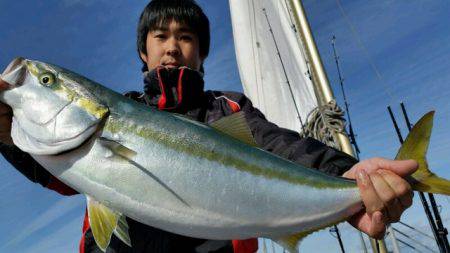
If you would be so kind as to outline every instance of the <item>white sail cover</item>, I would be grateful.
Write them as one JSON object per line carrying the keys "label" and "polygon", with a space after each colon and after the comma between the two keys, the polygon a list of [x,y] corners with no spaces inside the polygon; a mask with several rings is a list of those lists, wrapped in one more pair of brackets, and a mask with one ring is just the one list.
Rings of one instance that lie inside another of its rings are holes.
{"label": "white sail cover", "polygon": [[[301,132],[302,128],[300,122],[305,123],[308,113],[317,106],[317,102],[309,75],[307,64],[304,55],[303,46],[299,44],[287,4],[285,0],[229,0],[236,53],[241,80],[243,84],[245,94],[251,99],[255,106],[261,110],[269,120],[282,127]],[[273,35],[270,31],[271,26]]]}

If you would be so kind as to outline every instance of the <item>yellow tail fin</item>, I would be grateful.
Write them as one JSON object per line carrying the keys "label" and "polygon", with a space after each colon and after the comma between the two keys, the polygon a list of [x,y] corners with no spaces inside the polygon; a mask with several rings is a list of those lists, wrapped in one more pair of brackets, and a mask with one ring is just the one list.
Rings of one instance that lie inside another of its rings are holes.
{"label": "yellow tail fin", "polygon": [[415,125],[407,137],[400,149],[396,157],[397,160],[414,159],[419,163],[419,169],[409,178],[413,189],[417,191],[433,193],[439,194],[450,195],[450,181],[437,176],[428,169],[428,164],[426,160],[426,154],[427,152],[433,124],[434,111],[431,111],[423,116]]}

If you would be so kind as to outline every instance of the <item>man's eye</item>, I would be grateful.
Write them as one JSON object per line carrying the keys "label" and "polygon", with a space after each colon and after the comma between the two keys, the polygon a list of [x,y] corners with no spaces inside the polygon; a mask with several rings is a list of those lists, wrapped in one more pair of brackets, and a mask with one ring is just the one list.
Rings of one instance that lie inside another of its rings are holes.
{"label": "man's eye", "polygon": [[166,35],[162,34],[157,34],[153,37],[160,39],[165,39],[166,37]]}
{"label": "man's eye", "polygon": [[179,38],[182,40],[187,41],[192,41],[192,36],[190,35],[183,35]]}

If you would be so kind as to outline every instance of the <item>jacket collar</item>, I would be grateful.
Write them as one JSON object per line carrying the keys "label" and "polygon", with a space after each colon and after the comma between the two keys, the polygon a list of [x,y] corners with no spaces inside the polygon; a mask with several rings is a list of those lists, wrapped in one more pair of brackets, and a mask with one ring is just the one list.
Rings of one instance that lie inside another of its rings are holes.
{"label": "jacket collar", "polygon": [[144,91],[147,104],[156,106],[161,110],[170,111],[180,113],[184,113],[199,106],[204,99],[204,82],[202,73],[186,67],[176,68],[166,68],[161,66],[144,73]]}

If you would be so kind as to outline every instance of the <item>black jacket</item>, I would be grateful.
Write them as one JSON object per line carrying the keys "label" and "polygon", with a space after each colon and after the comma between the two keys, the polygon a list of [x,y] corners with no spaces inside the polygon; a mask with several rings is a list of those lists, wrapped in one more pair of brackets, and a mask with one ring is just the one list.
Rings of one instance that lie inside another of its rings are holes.
{"label": "black jacket", "polygon": [[[245,95],[235,92],[203,91],[203,80],[198,72],[187,69],[181,70],[168,70],[163,68],[154,70],[145,76],[144,92],[127,92],[125,96],[159,109],[186,115],[194,120],[208,124],[238,111],[243,111],[245,115],[256,142],[261,148],[300,164],[317,169],[331,175],[341,175],[358,161],[354,158],[327,146],[320,142],[311,138],[301,138],[297,132],[281,128],[268,121],[258,109],[253,107],[251,102]],[[131,249],[113,236],[108,252],[196,252],[195,248],[206,242],[206,240],[191,238],[163,231],[140,223],[128,218],[130,236],[133,249]],[[69,196],[76,192],[67,187],[61,187],[61,182],[51,175],[27,154],[14,147],[2,145],[0,151],[10,163],[30,180]],[[97,247],[93,239],[90,229],[84,232],[83,244],[81,246],[85,252],[101,252]],[[226,243],[215,252],[233,252],[231,242]]]}

